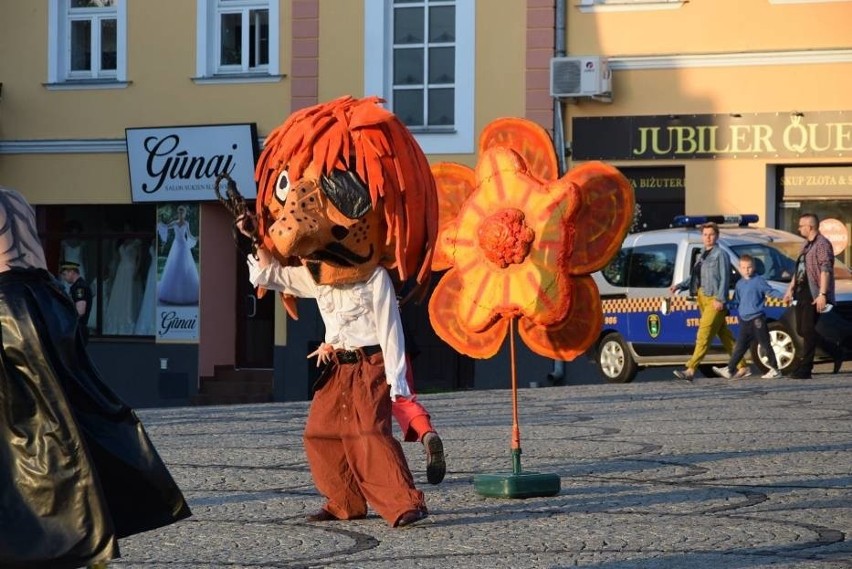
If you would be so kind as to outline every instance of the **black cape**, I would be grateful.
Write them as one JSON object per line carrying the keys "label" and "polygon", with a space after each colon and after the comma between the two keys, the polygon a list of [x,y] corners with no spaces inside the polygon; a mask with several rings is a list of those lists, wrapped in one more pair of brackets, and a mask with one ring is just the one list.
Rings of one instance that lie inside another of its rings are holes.
{"label": "black cape", "polygon": [[0,335],[0,502],[0,567],[7,569],[58,569],[73,568],[119,556],[117,538],[161,527],[192,515],[186,502],[132,409],[122,402],[103,381],[86,352],[79,333],[76,309],[46,270],[12,270],[0,274]]}

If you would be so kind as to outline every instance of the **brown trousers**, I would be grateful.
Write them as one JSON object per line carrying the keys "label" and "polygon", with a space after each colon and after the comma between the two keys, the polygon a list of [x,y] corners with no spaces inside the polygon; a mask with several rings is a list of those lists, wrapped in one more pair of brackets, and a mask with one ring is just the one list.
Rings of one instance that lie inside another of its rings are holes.
{"label": "brown trousers", "polygon": [[393,527],[406,511],[425,508],[423,493],[416,489],[400,444],[392,435],[390,388],[385,379],[382,353],[360,358],[356,363],[334,364],[327,381],[315,393],[308,416],[304,436],[304,446],[316,488],[327,498],[325,509],[339,519],[361,518],[366,515],[368,504]]}

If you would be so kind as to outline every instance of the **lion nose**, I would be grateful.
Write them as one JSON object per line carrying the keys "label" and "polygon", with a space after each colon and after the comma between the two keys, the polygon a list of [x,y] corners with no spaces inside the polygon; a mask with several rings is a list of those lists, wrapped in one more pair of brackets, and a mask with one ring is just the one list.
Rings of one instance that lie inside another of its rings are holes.
{"label": "lion nose", "polygon": [[333,237],[339,241],[343,240],[348,236],[350,232],[347,228],[340,225],[336,225],[331,228],[331,233]]}

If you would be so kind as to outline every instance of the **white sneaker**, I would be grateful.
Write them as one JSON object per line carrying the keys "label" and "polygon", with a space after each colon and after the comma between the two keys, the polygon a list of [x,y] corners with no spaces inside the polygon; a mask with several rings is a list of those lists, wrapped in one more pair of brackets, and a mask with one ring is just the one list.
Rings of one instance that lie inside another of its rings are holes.
{"label": "white sneaker", "polygon": [[717,375],[726,379],[731,379],[732,375],[726,366],[722,367],[712,367],[713,370]]}
{"label": "white sneaker", "polygon": [[773,379],[780,378],[782,375],[779,370],[772,368],[770,368],[765,374],[761,376],[764,379]]}

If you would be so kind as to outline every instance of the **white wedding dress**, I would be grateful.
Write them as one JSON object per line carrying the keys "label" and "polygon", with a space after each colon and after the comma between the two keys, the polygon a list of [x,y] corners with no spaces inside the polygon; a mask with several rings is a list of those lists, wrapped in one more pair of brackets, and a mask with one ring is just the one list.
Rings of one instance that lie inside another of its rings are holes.
{"label": "white wedding dress", "polygon": [[136,317],[138,313],[142,285],[136,275],[139,262],[141,243],[138,239],[130,239],[121,244],[118,249],[119,261],[112,282],[111,291],[103,316],[103,334],[134,335]]}
{"label": "white wedding dress", "polygon": [[198,270],[191,249],[196,246],[197,240],[190,232],[188,223],[173,222],[167,226],[158,228],[163,239],[163,228],[167,232],[170,227],[174,235],[160,282],[158,288],[158,298],[161,303],[176,305],[197,305],[199,298],[199,279]]}
{"label": "white wedding dress", "polygon": [[155,329],[154,325],[156,308],[155,301],[155,297],[157,285],[157,260],[155,244],[153,242],[149,249],[150,261],[139,311],[135,326],[135,335],[154,335]]}

